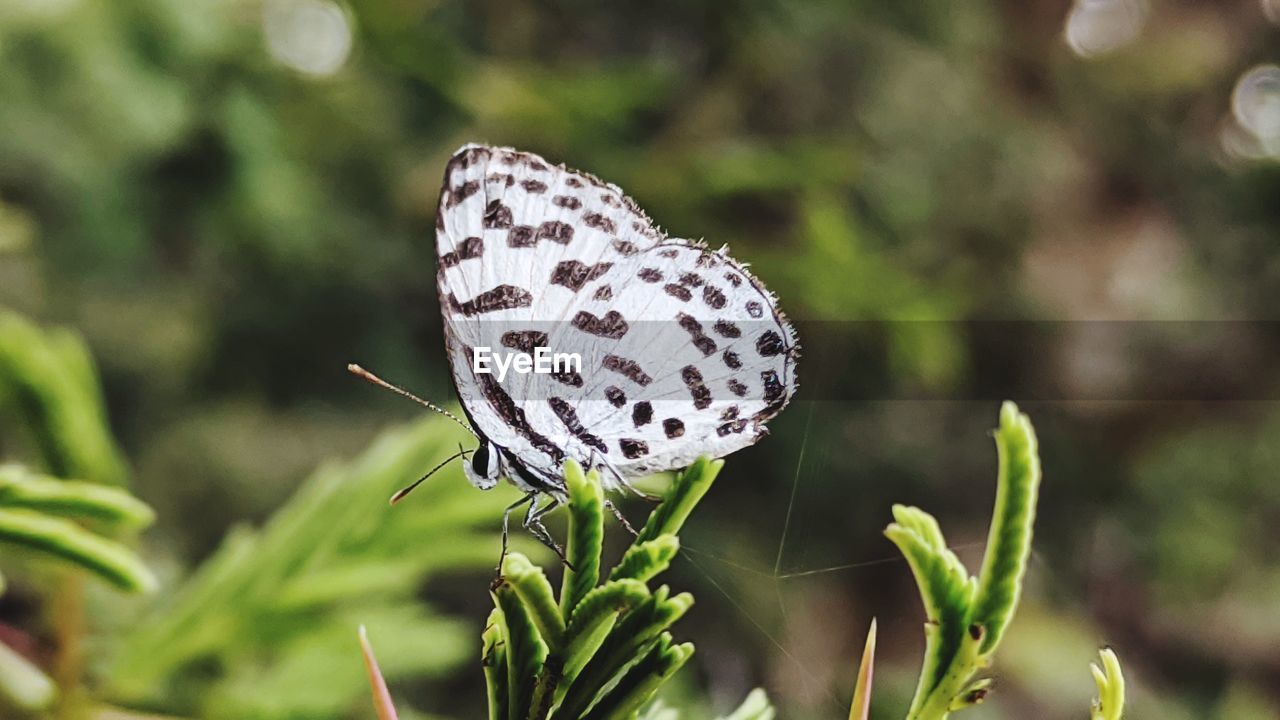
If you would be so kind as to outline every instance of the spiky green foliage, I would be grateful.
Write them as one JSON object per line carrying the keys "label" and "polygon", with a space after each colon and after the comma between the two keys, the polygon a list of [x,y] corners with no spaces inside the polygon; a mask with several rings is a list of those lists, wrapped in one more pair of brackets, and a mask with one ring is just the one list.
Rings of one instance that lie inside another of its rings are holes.
{"label": "spiky green foliage", "polygon": [[[1029,418],[1008,401],[1002,406],[999,426],[995,433],[999,462],[996,498],[987,546],[979,576],[972,577],[948,546],[934,517],[916,508],[894,506],[895,521],[884,532],[901,550],[915,574],[927,615],[925,656],[917,689],[907,716],[908,720],[945,720],[952,712],[980,703],[991,689],[991,678],[973,679],[980,671],[988,667],[1017,606],[1029,556],[1041,473],[1036,437]],[[1103,670],[1094,664],[1092,670],[1099,689],[1099,700],[1094,704],[1092,720],[1120,720],[1124,703],[1124,685],[1117,657],[1110,649],[1102,651]],[[866,690],[860,679],[853,704],[865,716]]]}
{"label": "spiky green foliage", "polygon": [[1121,720],[1125,699],[1125,684],[1118,657],[1112,649],[1106,648],[1100,651],[1101,667],[1097,664],[1091,664],[1091,670],[1098,689],[1098,697],[1091,710],[1091,720]]}
{"label": "spiky green foliage", "polygon": [[[703,457],[676,478],[666,497],[602,585],[600,576],[605,505],[597,473],[586,474],[571,460],[564,469],[570,507],[568,555],[572,567],[565,568],[558,602],[542,570],[518,552],[508,555],[492,591],[495,609],[482,640],[491,720],[629,720],[638,717],[660,688],[693,654],[692,644],[675,642],[669,630],[694,601],[688,593],[672,594],[666,585],[651,590],[646,582],[666,569],[680,547],[676,534],[724,464]],[[773,713],[761,692],[733,718],[767,720]],[[650,714],[645,717],[672,717]]]}
{"label": "spiky green foliage", "polygon": [[50,474],[62,478],[77,478],[101,483],[121,484],[126,476],[125,464],[109,430],[95,365],[79,334],[64,328],[43,329],[16,314],[0,309],[0,410],[6,410],[23,425]]}
{"label": "spiky green foliage", "polygon": [[32,473],[20,465],[0,465],[0,544],[33,551],[77,565],[126,591],[143,592],[155,590],[156,578],[128,546],[93,532],[84,524],[92,522],[109,528],[135,529],[149,525],[153,518],[150,508],[123,490],[85,482],[60,480]]}
{"label": "spiky green foliage", "polygon": [[898,506],[894,508],[895,522],[884,531],[905,555],[917,580],[927,615],[925,656],[917,689],[908,716],[908,720],[941,720],[954,711],[981,702],[989,690],[990,680],[973,680],[976,674],[989,665],[1017,605],[1029,552],[1041,472],[1035,434],[1029,419],[1008,401],[1001,409],[1000,424],[995,434],[999,460],[996,499],[987,547],[979,577],[974,578],[950,550],[935,519],[921,509]]}
{"label": "spiky green foliage", "polygon": [[471,568],[482,578],[501,547],[495,521],[513,497],[506,489],[480,494],[464,482],[435,477],[392,509],[385,503],[396,489],[455,450],[462,432],[449,421],[436,417],[382,435],[367,451],[350,462],[326,464],[309,477],[263,528],[234,528],[219,549],[185,581],[177,592],[143,617],[110,665],[108,690],[123,704],[157,704],[203,718],[333,718],[367,702],[358,657],[352,654],[351,628],[363,623],[378,642],[383,669],[389,678],[440,676],[453,670],[469,656],[470,632],[464,623],[420,603],[419,588],[441,574]]}
{"label": "spiky green foliage", "polygon": [[[96,372],[85,345],[75,333],[61,329],[45,330],[12,313],[0,310],[0,415],[30,441],[30,462],[42,465],[45,473],[14,463],[0,465],[0,558],[16,557],[55,567],[80,568],[126,592],[154,591],[158,581],[129,545],[117,539],[118,535],[143,529],[155,519],[151,508],[116,485],[124,480],[124,466],[107,426]],[[56,685],[38,666],[11,649],[0,644],[0,707],[7,703],[29,712],[49,707],[59,694]],[[80,593],[79,587],[72,583],[53,588],[53,592]],[[0,576],[0,594],[6,583]]]}

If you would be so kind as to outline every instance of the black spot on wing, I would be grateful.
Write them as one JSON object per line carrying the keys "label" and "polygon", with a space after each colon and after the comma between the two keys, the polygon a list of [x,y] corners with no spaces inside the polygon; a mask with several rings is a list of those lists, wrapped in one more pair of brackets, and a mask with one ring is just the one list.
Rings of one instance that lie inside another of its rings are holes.
{"label": "black spot on wing", "polygon": [[456,250],[448,252],[440,257],[440,263],[441,267],[453,267],[463,260],[478,258],[482,256],[484,248],[483,241],[480,237],[467,237],[463,242],[459,244]]}
{"label": "black spot on wing", "polygon": [[622,407],[626,402],[626,397],[624,392],[615,386],[609,386],[605,388],[605,396],[614,407]]}
{"label": "black spot on wing", "polygon": [[588,311],[579,311],[571,321],[572,325],[580,330],[589,334],[611,339],[621,339],[627,332],[629,327],[625,319],[619,312],[611,310],[602,317],[598,317]]}
{"label": "black spot on wing", "polygon": [[647,386],[652,382],[652,378],[646,374],[638,363],[629,359],[610,354],[603,357],[603,367],[608,370],[622,375],[641,386]]}
{"label": "black spot on wing", "polygon": [[638,278],[645,282],[652,283],[662,282],[663,276],[662,272],[655,268],[647,267],[641,269],[637,274]]}
{"label": "black spot on wing", "polygon": [[785,345],[780,335],[773,330],[769,330],[761,335],[757,340],[756,345],[757,352],[761,355],[767,357],[777,356],[785,351]]}
{"label": "black spot on wing", "polygon": [[521,182],[522,188],[527,192],[534,194],[541,194],[547,192],[548,187],[545,183],[537,180],[527,179]]}
{"label": "black spot on wing", "polygon": [[642,401],[637,403],[633,406],[632,417],[634,426],[638,428],[651,422],[653,417],[653,411],[651,403],[647,401]]}
{"label": "black spot on wing", "polygon": [[607,445],[597,436],[589,432],[581,423],[573,407],[565,399],[558,397],[553,397],[548,401],[552,409],[571,434],[585,444],[604,453],[608,452]]}
{"label": "black spot on wing", "polygon": [[725,320],[719,320],[714,323],[713,327],[716,333],[724,337],[734,339],[741,337],[741,330],[735,323]]}
{"label": "black spot on wing", "polygon": [[616,225],[612,220],[598,213],[585,213],[582,218],[582,223],[588,227],[597,229],[610,234],[616,233]]}
{"label": "black spot on wing", "polygon": [[538,240],[549,240],[561,244],[568,244],[572,239],[574,235],[574,231],[572,226],[566,223],[558,221],[548,221],[541,224],[539,228],[536,236]]}
{"label": "black spot on wing", "polygon": [[665,285],[663,289],[667,294],[684,302],[689,301],[692,297],[691,292],[686,286],[670,283]]}
{"label": "black spot on wing", "polygon": [[534,229],[528,225],[513,226],[508,232],[507,241],[507,245],[512,248],[520,248],[533,247],[537,242]]}
{"label": "black spot on wing", "polygon": [[751,317],[757,319],[763,317],[763,306],[757,301],[748,301],[745,305],[746,310]]}
{"label": "black spot on wing", "polygon": [[663,427],[666,438],[673,439],[683,436],[685,431],[684,423],[679,418],[668,418],[663,421]]}
{"label": "black spot on wing", "polygon": [[492,289],[484,292],[472,299],[464,302],[459,302],[454,293],[449,293],[448,302],[453,312],[463,315],[468,316],[521,307],[526,307],[532,305],[532,296],[527,290],[511,285],[500,285]]}
{"label": "black spot on wing", "polygon": [[480,182],[473,180],[469,180],[458,186],[452,188],[446,205],[453,208],[480,190]]}
{"label": "black spot on wing", "polygon": [[693,344],[704,356],[708,356],[716,352],[717,348],[715,341],[704,333],[703,327],[697,319],[686,313],[680,312],[677,317],[679,325],[690,334]]}
{"label": "black spot on wing", "polygon": [[512,227],[513,223],[513,215],[510,208],[502,204],[500,200],[496,199],[489,202],[487,206],[483,218],[483,226],[487,229],[507,229]]}
{"label": "black spot on wing", "polygon": [[711,393],[703,381],[703,377],[695,366],[691,365],[682,368],[681,375],[683,381],[690,392],[695,408],[701,410],[709,406],[712,401]]}
{"label": "black spot on wing", "polygon": [[766,420],[781,410],[786,401],[786,394],[785,389],[776,371],[770,370],[761,372],[761,378],[764,389],[763,399],[767,405],[752,417],[758,421]]}
{"label": "black spot on wing", "polygon": [[641,440],[624,438],[619,440],[619,446],[624,456],[629,459],[636,459],[649,453],[649,448],[647,443]]}
{"label": "black spot on wing", "polygon": [[582,206],[581,201],[575,197],[563,195],[557,195],[552,198],[552,204],[559,207],[571,210],[579,210]]}
{"label": "black spot on wing", "polygon": [[727,384],[730,391],[735,395],[739,397],[745,397],[747,393],[748,389],[746,385],[736,379],[730,379]]}
{"label": "black spot on wing", "polygon": [[551,284],[560,285],[577,292],[589,281],[597,279],[603,275],[612,267],[612,263],[604,262],[588,265],[576,260],[560,261],[553,270],[550,280]]}
{"label": "black spot on wing", "polygon": [[620,254],[626,256],[631,256],[638,253],[639,249],[635,244],[628,241],[618,240],[616,239],[611,242],[612,247]]}
{"label": "black spot on wing", "polygon": [[700,275],[690,272],[684,272],[679,277],[679,283],[687,287],[698,287],[702,285],[704,281]]}
{"label": "black spot on wing", "polygon": [[509,331],[503,334],[500,339],[502,346],[528,354],[532,354],[537,347],[546,347],[548,340],[547,333],[535,330],[521,330],[517,331]]}
{"label": "black spot on wing", "polygon": [[727,303],[727,299],[723,292],[718,288],[712,285],[708,284],[703,289],[702,295],[704,303],[713,309],[723,309]]}
{"label": "black spot on wing", "polygon": [[561,383],[576,388],[581,388],[585,383],[583,378],[579,372],[571,369],[557,368],[552,371],[551,377]]}
{"label": "black spot on wing", "polygon": [[741,368],[742,366],[741,360],[737,353],[731,350],[726,350],[722,356],[725,365],[731,369],[737,370]]}
{"label": "black spot on wing", "polygon": [[611,286],[608,284],[602,284],[595,292],[593,295],[593,299],[599,301],[610,301],[613,297],[613,292]]}

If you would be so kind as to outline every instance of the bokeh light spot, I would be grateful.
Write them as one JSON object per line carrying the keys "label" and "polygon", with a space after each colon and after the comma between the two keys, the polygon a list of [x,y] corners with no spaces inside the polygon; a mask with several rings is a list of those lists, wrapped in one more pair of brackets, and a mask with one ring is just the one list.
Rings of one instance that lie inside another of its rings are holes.
{"label": "bokeh light spot", "polygon": [[1235,123],[1255,140],[1263,156],[1280,157],[1280,66],[1267,64],[1254,67],[1243,74],[1237,82],[1232,95],[1232,113]]}
{"label": "bokeh light spot", "polygon": [[1280,25],[1280,0],[1260,0],[1263,11],[1268,20],[1275,24]]}
{"label": "bokeh light spot", "polygon": [[344,65],[351,51],[353,38],[348,14],[336,3],[325,0],[269,0],[264,7],[263,27],[268,50],[276,61],[307,74],[325,76],[334,74]]}
{"label": "bokeh light spot", "polygon": [[1092,57],[1105,54],[1126,46],[1137,38],[1145,25],[1148,15],[1148,7],[1145,0],[1077,0],[1068,18],[1065,29],[1065,38],[1072,50],[1082,57]]}

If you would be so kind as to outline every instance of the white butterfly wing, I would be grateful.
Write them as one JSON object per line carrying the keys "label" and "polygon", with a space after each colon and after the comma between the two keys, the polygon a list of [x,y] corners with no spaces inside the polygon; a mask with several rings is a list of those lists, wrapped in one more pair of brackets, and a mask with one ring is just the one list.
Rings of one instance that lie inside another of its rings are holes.
{"label": "white butterfly wing", "polygon": [[[724,455],[754,442],[763,432],[763,423],[782,409],[795,390],[795,344],[793,334],[769,293],[729,256],[686,241],[665,238],[621,190],[588,175],[551,165],[535,154],[467,145],[448,164],[437,223],[439,262],[438,285],[452,370],[463,405],[480,431],[546,477],[557,477],[564,457],[607,464],[627,478],[683,466],[702,454]],[[580,372],[493,375],[473,372],[473,350],[478,346],[500,351],[544,348],[581,357]]]}

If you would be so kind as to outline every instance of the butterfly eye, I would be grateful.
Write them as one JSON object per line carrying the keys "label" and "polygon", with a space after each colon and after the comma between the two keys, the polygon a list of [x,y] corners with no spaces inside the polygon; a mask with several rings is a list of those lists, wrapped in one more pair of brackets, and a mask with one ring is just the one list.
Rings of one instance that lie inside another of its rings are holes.
{"label": "butterfly eye", "polygon": [[476,449],[471,458],[472,470],[475,475],[479,477],[489,477],[491,454],[489,444],[485,443]]}

